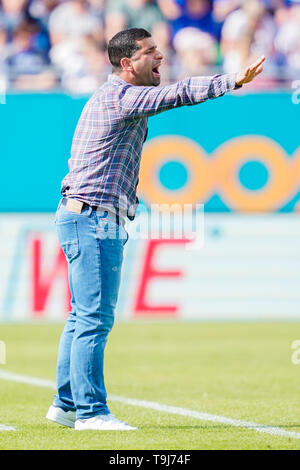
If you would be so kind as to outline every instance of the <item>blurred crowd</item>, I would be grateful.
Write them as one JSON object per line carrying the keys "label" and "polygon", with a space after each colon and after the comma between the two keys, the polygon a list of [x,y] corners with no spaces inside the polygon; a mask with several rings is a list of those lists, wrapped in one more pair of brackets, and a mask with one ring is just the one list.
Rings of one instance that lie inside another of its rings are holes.
{"label": "blurred crowd", "polygon": [[69,0],[0,0],[0,79],[6,83],[6,87],[25,90],[47,90],[61,88],[73,93],[91,93],[103,82],[111,71],[106,52],[108,40],[120,30],[132,27],[142,27],[149,30],[165,58],[161,71],[163,84],[192,75],[208,75],[221,72],[236,72],[263,54],[267,57],[265,71],[251,86],[263,88],[289,86],[290,81],[300,75],[300,0]]}

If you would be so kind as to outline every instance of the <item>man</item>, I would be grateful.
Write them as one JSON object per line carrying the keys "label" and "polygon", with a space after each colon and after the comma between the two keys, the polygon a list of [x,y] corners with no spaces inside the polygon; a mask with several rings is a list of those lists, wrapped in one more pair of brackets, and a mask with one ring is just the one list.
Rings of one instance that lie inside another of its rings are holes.
{"label": "man", "polygon": [[104,351],[108,335],[113,325],[115,308],[118,294],[123,253],[123,247],[128,238],[124,226],[125,217],[134,218],[136,207],[136,192],[142,147],[147,134],[147,117],[177,107],[196,104],[222,95],[250,81],[261,72],[264,57],[241,73],[236,74],[189,78],[169,86],[159,87],[160,81],[159,69],[163,59],[150,34],[146,30],[134,28],[120,32],[111,39],[108,46],[108,53],[113,69],[108,81],[97,90],[85,106],[74,134],[68,175],[63,179],[61,191],[63,198],[60,202],[56,215],[56,224],[59,241],[68,261],[72,311],[69,316],[60,340],[57,368],[57,393],[47,415],[47,419],[81,430],[132,430],[137,429],[113,417],[107,405],[103,373]]}

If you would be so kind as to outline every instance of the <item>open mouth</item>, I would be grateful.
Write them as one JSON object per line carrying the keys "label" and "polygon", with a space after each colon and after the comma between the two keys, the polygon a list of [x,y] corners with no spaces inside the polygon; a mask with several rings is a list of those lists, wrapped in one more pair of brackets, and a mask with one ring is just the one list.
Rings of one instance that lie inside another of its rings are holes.
{"label": "open mouth", "polygon": [[152,73],[154,76],[155,77],[160,77],[159,66],[158,64],[157,66],[152,69]]}

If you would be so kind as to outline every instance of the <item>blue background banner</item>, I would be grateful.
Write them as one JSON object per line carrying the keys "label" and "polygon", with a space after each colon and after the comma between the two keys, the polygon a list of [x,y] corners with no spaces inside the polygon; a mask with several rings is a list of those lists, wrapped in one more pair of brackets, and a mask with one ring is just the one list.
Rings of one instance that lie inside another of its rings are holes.
{"label": "blue background banner", "polygon": [[[193,164],[198,165],[195,155],[187,160],[185,155],[175,155],[171,148],[166,151],[168,143],[175,138],[186,146],[188,155],[191,144],[199,148],[199,158],[209,166],[208,173],[211,183],[203,192],[199,180],[199,202],[205,202],[206,211],[292,211],[296,209],[299,196],[299,142],[300,106],[293,104],[291,93],[282,92],[243,94],[239,92],[195,106],[172,110],[150,118],[147,145],[149,156],[155,156],[156,142],[165,142],[164,151],[148,179],[153,187],[157,186],[157,195],[144,188],[143,175],[139,186],[140,198],[147,204],[158,201],[160,193],[179,201],[195,176]],[[60,183],[68,170],[67,163],[70,154],[73,132],[87,97],[74,97],[59,93],[37,93],[33,94],[9,94],[6,98],[6,104],[0,106],[2,178],[1,183],[0,212],[55,212],[60,196]],[[231,169],[227,168],[236,151],[240,155]],[[197,192],[195,188],[190,190],[196,203]],[[232,182],[227,180],[231,170]],[[251,206],[251,197],[254,202]]]}

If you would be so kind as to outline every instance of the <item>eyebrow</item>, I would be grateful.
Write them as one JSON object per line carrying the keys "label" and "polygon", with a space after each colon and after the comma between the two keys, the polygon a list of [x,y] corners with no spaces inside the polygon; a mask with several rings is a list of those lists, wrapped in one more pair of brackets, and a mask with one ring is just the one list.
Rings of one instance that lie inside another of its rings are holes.
{"label": "eyebrow", "polygon": [[157,48],[156,44],[155,46],[153,46],[145,50],[144,52],[148,52]]}

